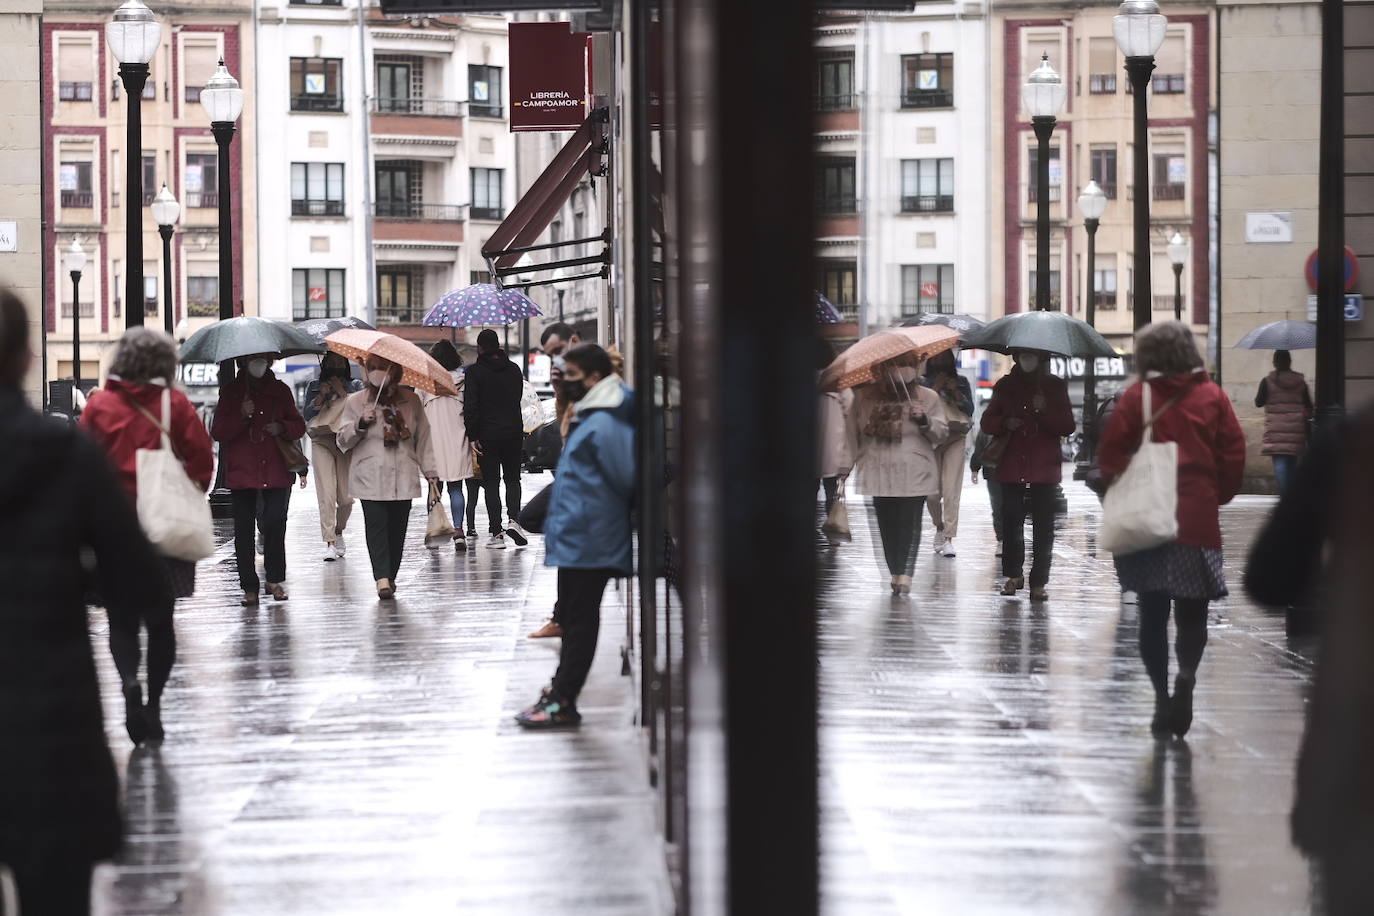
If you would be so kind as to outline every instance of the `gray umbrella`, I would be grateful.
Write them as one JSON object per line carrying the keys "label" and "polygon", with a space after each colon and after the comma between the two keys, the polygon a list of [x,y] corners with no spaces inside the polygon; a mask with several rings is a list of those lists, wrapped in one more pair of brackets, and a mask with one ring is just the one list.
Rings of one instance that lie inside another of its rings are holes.
{"label": "gray umbrella", "polygon": [[308,334],[321,344],[330,333],[347,328],[354,328],[366,330],[376,330],[373,326],[362,320],[352,316],[346,316],[337,318],[318,318],[297,322],[295,326]]}
{"label": "gray umbrella", "polygon": [[902,326],[907,327],[921,326],[934,324],[948,327],[966,336],[985,327],[984,322],[969,315],[925,312],[915,315],[903,322]]}
{"label": "gray umbrella", "polygon": [[1084,357],[1097,356],[1112,357],[1118,354],[1108,341],[1091,326],[1081,320],[1058,311],[1030,311],[1011,314],[992,322],[982,329],[964,335],[962,344],[965,348],[989,350],[1004,353],[1014,350],[1035,350],[1059,355]]}
{"label": "gray umbrella", "polygon": [[283,356],[325,352],[325,346],[305,332],[289,323],[257,317],[244,316],[215,322],[197,331],[181,346],[180,359],[184,362],[220,362],[261,353]]}
{"label": "gray umbrella", "polygon": [[1315,348],[1317,344],[1317,328],[1315,323],[1303,321],[1280,320],[1260,326],[1244,336],[1234,347],[1238,349],[1263,349],[1286,350]]}

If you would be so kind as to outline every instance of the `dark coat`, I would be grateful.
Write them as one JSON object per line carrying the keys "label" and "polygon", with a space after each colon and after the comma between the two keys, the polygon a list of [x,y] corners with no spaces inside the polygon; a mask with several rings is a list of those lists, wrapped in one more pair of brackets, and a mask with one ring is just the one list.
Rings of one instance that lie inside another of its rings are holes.
{"label": "dark coat", "polygon": [[476,443],[521,440],[524,432],[521,404],[524,380],[520,369],[510,361],[503,349],[481,356],[465,371],[464,404],[464,420],[469,441]]}
{"label": "dark coat", "polygon": [[111,857],[120,845],[121,824],[116,773],[105,737],[101,703],[83,595],[91,577],[83,566],[83,554],[94,559],[94,584],[108,605],[112,627],[137,628],[139,613],[170,622],[172,599],[162,564],[141,531],[133,507],[98,445],[80,432],[39,416],[14,390],[0,393],[0,519],[0,578],[6,589],[0,608],[0,816],[0,860],[7,850],[45,848],[77,859],[96,860]]}
{"label": "dark coat", "polygon": [[[225,469],[224,485],[230,489],[263,489],[291,487],[296,477],[287,467],[275,440],[262,429],[273,420],[284,425],[283,439],[294,442],[305,435],[306,425],[297,408],[290,389],[269,371],[262,379],[254,379],[246,373],[241,373],[221,392],[211,429],[212,437],[221,443],[220,457]],[[255,409],[253,417],[245,420],[240,407],[246,399],[252,399]]]}
{"label": "dark coat", "polygon": [[[1010,435],[1009,444],[997,467],[997,480],[1003,483],[1059,483],[1062,478],[1062,456],[1060,440],[1074,432],[1075,423],[1065,381],[1043,371],[1029,375],[1016,366],[997,383],[990,402],[983,414],[980,428],[993,436]],[[1036,412],[1032,403],[1036,392],[1043,394],[1045,401],[1044,410]],[[1019,418],[1023,423],[1015,432],[1007,427],[1006,421]]]}

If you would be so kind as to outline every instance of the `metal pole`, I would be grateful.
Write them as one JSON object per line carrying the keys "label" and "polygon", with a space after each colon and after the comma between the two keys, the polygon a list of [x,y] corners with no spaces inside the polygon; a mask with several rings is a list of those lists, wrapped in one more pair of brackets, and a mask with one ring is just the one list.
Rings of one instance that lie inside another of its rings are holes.
{"label": "metal pole", "polygon": [[1152,321],[1151,257],[1149,231],[1149,142],[1147,92],[1151,74],[1155,67],[1154,57],[1127,57],[1125,65],[1133,94],[1133,182],[1134,186],[1133,213],[1134,219],[1133,248],[1133,307],[1134,327],[1137,331]]}
{"label": "metal pole", "polygon": [[1049,143],[1056,121],[1055,117],[1037,116],[1032,118],[1032,125],[1038,141],[1037,178],[1036,256],[1035,309],[1045,311],[1050,310],[1049,231]]}
{"label": "metal pole", "polygon": [[[1088,357],[1085,368],[1083,410],[1084,450],[1086,462],[1079,462],[1085,473],[1095,458],[1098,431],[1096,421],[1097,406],[1096,391],[1095,357]],[[1087,236],[1087,259],[1089,267],[1087,283],[1086,320],[1089,325],[1095,327],[1096,295],[1095,272],[1095,237],[1099,224],[1099,219],[1085,219],[1084,224]]]}
{"label": "metal pole", "polygon": [[173,227],[169,225],[159,225],[159,233],[163,242],[164,277],[163,282],[163,302],[164,330],[171,336],[174,332],[172,268],[171,251],[171,242],[173,231]]}
{"label": "metal pole", "polygon": [[[234,317],[233,256],[232,214],[230,207],[230,145],[236,130],[234,122],[212,122],[211,128],[218,147],[217,172],[218,218],[219,290],[219,319],[224,320]],[[231,360],[220,363],[219,382],[221,391],[234,379],[235,363]]]}
{"label": "metal pole", "polygon": [[[70,276],[72,281],[73,295],[73,362],[74,392],[79,390],[81,386],[80,335],[79,284],[82,275],[81,271],[71,271]],[[75,395],[73,401],[73,411],[75,411]]]}
{"label": "metal pole", "polygon": [[1174,277],[1174,305],[1175,321],[1183,321],[1181,278],[1183,268],[1183,264],[1173,264],[1172,266]]}
{"label": "metal pole", "polygon": [[1345,412],[1344,345],[1344,153],[1343,4],[1338,0],[1323,0],[1320,132],[1319,149],[1320,164],[1319,179],[1317,365],[1316,392],[1318,425],[1328,426],[1338,422]]}
{"label": "metal pole", "polygon": [[560,323],[564,322],[564,297],[565,291],[561,289],[557,290],[558,308],[558,320]]}
{"label": "metal pole", "polygon": [[521,359],[524,379],[528,382],[530,369],[529,362],[530,338],[529,319],[522,320],[521,337]]}
{"label": "metal pole", "polygon": [[126,225],[126,328],[144,325],[143,302],[142,174],[141,97],[150,71],[149,64],[121,63],[118,71],[127,96],[127,124],[125,148],[127,197],[125,203]]}

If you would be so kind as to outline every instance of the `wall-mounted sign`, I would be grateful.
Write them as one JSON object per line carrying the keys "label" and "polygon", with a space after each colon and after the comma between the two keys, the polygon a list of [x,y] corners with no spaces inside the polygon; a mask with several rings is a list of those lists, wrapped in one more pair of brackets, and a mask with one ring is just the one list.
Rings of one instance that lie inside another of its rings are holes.
{"label": "wall-mounted sign", "polygon": [[1250,243],[1291,243],[1293,239],[1292,212],[1246,212],[1245,217],[1245,242]]}
{"label": "wall-mounted sign", "polygon": [[326,288],[321,286],[309,287],[308,298],[310,302],[321,302],[326,301]]}
{"label": "wall-mounted sign", "polygon": [[305,73],[304,87],[306,94],[324,94],[326,90],[326,79],[324,73]]}
{"label": "wall-mounted sign", "polygon": [[0,221],[0,252],[15,252],[18,250],[17,241],[17,222],[13,221]]}
{"label": "wall-mounted sign", "polygon": [[[1359,278],[1359,262],[1352,248],[1346,245],[1343,252],[1343,288],[1346,293],[1354,292],[1357,286]],[[1305,265],[1304,273],[1310,289],[1316,292],[1318,288],[1318,268],[1319,250],[1314,250],[1309,257]]]}
{"label": "wall-mounted sign", "polygon": [[589,33],[574,33],[569,22],[525,23],[510,23],[509,38],[511,106],[510,121],[512,132],[577,130],[588,117],[591,79],[591,37]]}
{"label": "wall-mounted sign", "polygon": [[212,387],[218,385],[219,365],[212,362],[186,362],[179,366],[178,374],[182,384],[188,387]]}
{"label": "wall-mounted sign", "polygon": [[[1049,361],[1050,373],[1062,379],[1080,379],[1085,377],[1088,365],[1086,358],[1075,357],[1067,358],[1052,355]],[[1095,378],[1100,379],[1122,379],[1128,375],[1124,357],[1095,357],[1094,362]]]}
{"label": "wall-mounted sign", "polygon": [[[1343,302],[1343,312],[1344,320],[1348,322],[1358,322],[1363,320],[1364,315],[1363,296],[1359,294],[1345,294]],[[1307,298],[1307,320],[1313,322],[1318,321],[1318,297],[1310,294]]]}

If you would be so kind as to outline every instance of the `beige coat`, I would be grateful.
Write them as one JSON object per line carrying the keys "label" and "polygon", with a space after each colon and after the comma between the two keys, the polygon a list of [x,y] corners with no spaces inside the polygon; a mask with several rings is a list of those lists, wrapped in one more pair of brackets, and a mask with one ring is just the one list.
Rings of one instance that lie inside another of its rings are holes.
{"label": "beige coat", "polygon": [[939,395],[929,388],[911,385],[911,400],[924,410],[929,422],[926,427],[921,427],[908,417],[903,424],[900,442],[886,442],[866,437],[863,432],[878,401],[875,386],[867,386],[856,393],[847,421],[848,443],[854,466],[856,488],[860,494],[868,496],[893,497],[934,496],[940,492],[939,467],[934,450],[947,438],[947,425]]}
{"label": "beige coat", "polygon": [[417,392],[431,428],[436,465],[440,479],[449,482],[465,480],[474,476],[471,445],[466,433],[463,412],[463,376],[461,371],[455,369],[452,374],[458,392],[457,396],[438,396],[423,392]]}
{"label": "beige coat", "polygon": [[438,478],[429,421],[417,395],[403,388],[396,396],[396,404],[412,436],[389,449],[384,443],[384,425],[379,406],[376,423],[360,431],[358,422],[365,408],[371,404],[375,394],[368,388],[348,396],[339,426],[337,441],[340,450],[350,455],[349,486],[350,495],[361,500],[378,501],[412,500],[422,495],[421,478]]}
{"label": "beige coat", "polygon": [[817,416],[819,439],[818,462],[818,477],[824,479],[839,476],[841,469],[848,469],[853,463],[849,453],[846,423],[854,398],[852,390],[848,389],[838,392],[823,392],[819,395]]}

